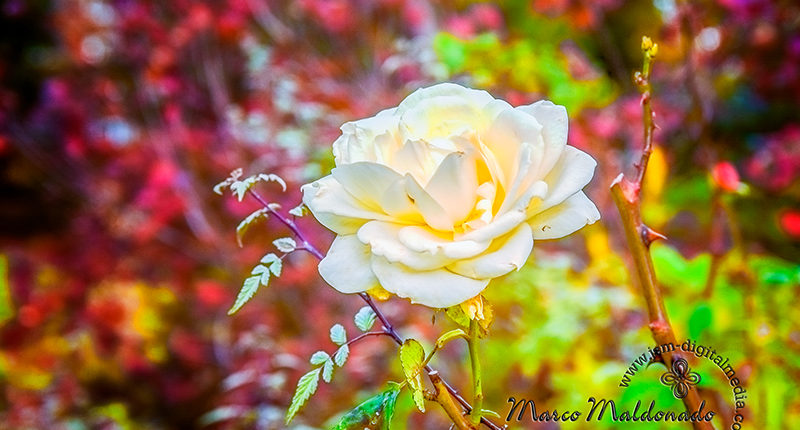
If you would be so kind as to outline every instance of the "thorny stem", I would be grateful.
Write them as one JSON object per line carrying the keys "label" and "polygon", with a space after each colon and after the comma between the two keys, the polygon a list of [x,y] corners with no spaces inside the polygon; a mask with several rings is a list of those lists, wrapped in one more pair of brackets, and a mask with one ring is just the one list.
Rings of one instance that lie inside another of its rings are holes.
{"label": "thorny stem", "polygon": [[428,398],[440,404],[457,429],[462,430],[475,430],[477,424],[470,423],[462,412],[462,408],[453,401],[453,397],[448,393],[449,389],[436,371],[429,372],[429,377],[434,387],[434,394]]}
{"label": "thorny stem", "polygon": [[481,420],[483,399],[482,382],[482,378],[478,348],[479,340],[479,324],[477,319],[470,320],[468,343],[472,374],[473,392],[473,411],[470,415],[473,423],[477,425]]}
{"label": "thorny stem", "polygon": [[[636,273],[646,304],[650,322],[649,327],[657,345],[676,344],[676,337],[668,318],[662,295],[655,274],[649,248],[650,242],[658,235],[642,223],[640,192],[648,160],[652,150],[654,129],[649,78],[652,60],[657,49],[647,38],[642,45],[645,56],[643,71],[637,74],[635,79],[642,93],[642,104],[645,142],[641,160],[637,165],[637,175],[635,181],[630,181],[621,174],[615,179],[611,186],[611,193],[621,217],[629,249],[636,269]],[[682,399],[686,408],[690,412],[698,409],[701,401],[697,391],[693,389]],[[713,430],[714,426],[710,422],[698,421],[692,423],[695,430]],[[674,352],[662,352],[664,363],[668,368],[679,354]]]}
{"label": "thorny stem", "polygon": [[[298,249],[306,250],[320,260],[324,259],[324,254],[317,249],[305,236],[296,223],[271,207],[271,205],[256,191],[251,189],[247,192],[264,207],[273,216],[289,228],[299,242]],[[402,345],[404,340],[388,320],[385,315],[378,307],[372,298],[365,291],[358,294],[373,311],[383,326],[383,331],[393,339],[398,345]],[[437,371],[433,369],[430,365],[425,365],[424,369],[430,374],[434,373],[451,398],[456,400],[468,414],[474,409],[453,387],[439,376]],[[486,427],[493,430],[501,430],[506,427],[501,427],[491,421],[483,416],[480,421]],[[433,376],[431,380],[433,383]]]}

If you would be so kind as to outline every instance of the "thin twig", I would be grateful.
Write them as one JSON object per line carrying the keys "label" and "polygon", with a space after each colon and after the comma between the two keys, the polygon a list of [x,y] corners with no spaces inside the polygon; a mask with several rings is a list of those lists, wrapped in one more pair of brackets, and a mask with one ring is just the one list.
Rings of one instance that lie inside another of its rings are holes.
{"label": "thin twig", "polygon": [[[611,186],[611,191],[614,201],[621,216],[628,246],[635,266],[636,272],[649,315],[649,327],[657,345],[676,344],[676,337],[668,318],[661,291],[659,287],[649,249],[650,241],[660,236],[642,222],[640,194],[642,182],[653,145],[653,131],[655,127],[653,121],[651,89],[649,80],[651,64],[658,47],[648,39],[644,39],[642,45],[645,56],[643,71],[635,75],[635,81],[642,93],[642,100],[644,131],[644,146],[641,159],[637,165],[637,175],[633,182],[624,177],[622,173],[615,179]],[[697,390],[691,389],[683,401],[688,412],[695,411],[699,408],[700,400]],[[679,356],[679,352],[662,352],[665,365],[669,367]],[[714,426],[710,422],[698,421],[693,423],[694,430],[713,430]]]}
{"label": "thin twig", "polygon": [[[298,249],[306,250],[320,260],[324,259],[324,254],[311,243],[305,236],[296,223],[271,207],[269,203],[257,192],[251,189],[247,191],[263,206],[266,210],[283,224],[286,225],[295,236],[299,242]],[[391,337],[398,345],[402,345],[404,340],[389,321],[385,315],[378,307],[372,298],[365,291],[358,294],[375,313],[378,319],[382,324],[384,332]],[[472,412],[472,407],[467,400],[462,397],[451,385],[439,377],[443,386],[448,392],[463,408],[468,413]],[[501,430],[505,428],[497,425],[485,417],[481,417],[481,423],[491,430]],[[429,364],[424,367],[428,373],[437,372]]]}
{"label": "thin twig", "polygon": [[454,402],[448,388],[443,381],[437,371],[431,371],[428,375],[434,387],[434,394],[431,399],[441,405],[445,412],[454,424],[460,430],[475,430],[476,426],[469,422],[466,417],[462,412],[462,408]]}

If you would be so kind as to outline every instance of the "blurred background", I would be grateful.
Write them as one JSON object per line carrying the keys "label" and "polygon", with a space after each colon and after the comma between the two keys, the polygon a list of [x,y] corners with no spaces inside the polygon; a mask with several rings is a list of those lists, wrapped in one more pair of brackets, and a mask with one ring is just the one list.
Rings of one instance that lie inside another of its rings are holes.
{"label": "blurred background", "polygon": [[[248,272],[287,230],[273,221],[257,226],[238,248],[234,228],[257,204],[214,195],[211,188],[232,170],[277,173],[289,182],[289,192],[264,184],[259,192],[289,209],[299,203],[299,185],[327,174],[332,166],[331,145],[344,121],[366,117],[395,104],[414,89],[445,80],[485,89],[517,106],[545,98],[568,107],[571,144],[592,154],[600,164],[588,192],[603,214],[602,221],[558,243],[538,242],[528,266],[487,289],[496,317],[491,338],[484,342],[486,407],[507,415],[509,397],[534,399],[542,408],[583,409],[589,396],[621,400],[656,398],[659,406],[679,410],[681,406],[658,381],[659,365],[645,370],[627,390],[616,386],[631,361],[653,345],[638,288],[628,276],[625,242],[607,186],[621,171],[630,172],[642,143],[640,99],[630,77],[641,65],[640,36],[649,34],[660,46],[654,73],[657,144],[645,183],[644,216],[648,224],[669,238],[651,249],[678,339],[690,338],[727,356],[747,389],[746,428],[800,429],[800,309],[795,304],[800,282],[800,5],[796,1],[736,0],[679,1],[512,0],[501,2],[394,0],[174,0],[4,0],[0,12],[0,429],[283,429],[283,413],[313,351],[330,348],[327,328],[340,321],[354,334],[352,318],[361,301],[335,292],[318,277],[315,259],[300,252],[289,256],[283,275],[232,317],[225,315]],[[394,344],[378,336],[354,346],[348,365],[318,392],[291,427],[321,429],[391,380],[401,380]],[[394,298],[381,306],[405,335],[431,342],[452,324],[442,315]],[[690,363],[702,376],[700,390],[719,416],[718,428],[730,427],[732,396],[720,372],[696,359]],[[419,415],[406,392],[399,399],[393,428],[448,428],[438,407]],[[465,348],[453,342],[433,361],[452,384],[468,393]],[[309,217],[298,222],[324,250],[333,236]]]}

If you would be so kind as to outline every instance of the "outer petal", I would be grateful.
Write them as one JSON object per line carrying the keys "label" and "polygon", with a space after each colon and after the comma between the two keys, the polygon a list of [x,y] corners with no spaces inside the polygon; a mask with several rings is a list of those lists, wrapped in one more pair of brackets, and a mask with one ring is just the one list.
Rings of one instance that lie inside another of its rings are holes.
{"label": "outer petal", "polygon": [[539,169],[544,173],[549,172],[558,160],[567,143],[568,133],[568,118],[565,106],[556,105],[549,101],[543,100],[527,106],[523,106],[516,108],[519,110],[533,116],[543,127],[542,134],[545,146]]}
{"label": "outer petal", "polygon": [[381,211],[381,204],[380,200],[386,191],[392,184],[402,179],[402,176],[387,166],[370,162],[357,162],[337,167],[332,170],[331,174],[348,192],[365,206],[376,211]]}
{"label": "outer petal", "polygon": [[370,268],[370,252],[369,247],[361,243],[355,235],[341,235],[336,237],[324,259],[320,263],[318,267],[319,273],[326,282],[342,293],[354,293],[366,291],[378,285],[378,281]]}
{"label": "outer petal", "polygon": [[341,184],[330,175],[300,187],[303,194],[303,201],[321,224],[338,234],[353,234],[364,224],[370,220],[390,220],[390,217],[366,207],[347,192]]}
{"label": "outer petal", "polygon": [[550,185],[548,194],[542,202],[538,205],[533,205],[529,208],[528,215],[534,215],[539,212],[550,208],[561,203],[587,185],[593,176],[597,163],[590,155],[574,147],[567,145],[560,158],[552,170],[543,180]]}
{"label": "outer petal", "polygon": [[446,267],[457,274],[476,279],[490,279],[504,275],[521,267],[528,258],[533,247],[534,241],[530,226],[524,222],[506,237],[495,241],[490,248],[489,252],[471,259],[460,260]]}
{"label": "outer petal", "polygon": [[373,117],[345,123],[341,128],[342,134],[333,144],[333,149],[336,165],[342,165],[360,161],[384,162],[386,153],[393,150],[392,146],[397,143],[394,134],[397,129],[398,117],[394,116],[396,108],[392,108],[380,112]]}
{"label": "outer petal", "polygon": [[429,271],[419,271],[413,270],[401,264],[395,264],[388,262],[384,257],[373,256],[371,267],[384,289],[401,297],[408,298],[414,303],[418,303],[435,308],[443,308],[455,305],[465,301],[479,294],[488,284],[489,280],[477,280],[458,275],[445,269],[441,269]]}
{"label": "outer petal", "polygon": [[403,100],[397,108],[397,113],[402,114],[407,110],[415,107],[420,103],[428,99],[445,96],[459,97],[469,101],[477,107],[481,107],[495,100],[488,92],[480,90],[470,89],[454,83],[441,83],[428,87],[419,89],[415,91]]}
{"label": "outer petal", "polygon": [[529,222],[533,231],[533,237],[538,240],[545,239],[553,239],[563,237],[576,231],[588,224],[592,224],[600,218],[600,214],[593,202],[586,196],[584,192],[579,191],[562,203],[536,215]]}

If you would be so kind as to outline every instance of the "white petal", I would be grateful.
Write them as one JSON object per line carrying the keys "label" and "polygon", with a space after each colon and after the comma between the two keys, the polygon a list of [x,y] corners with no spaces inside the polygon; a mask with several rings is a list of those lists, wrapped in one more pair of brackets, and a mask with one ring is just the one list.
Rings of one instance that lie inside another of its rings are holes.
{"label": "white petal", "polygon": [[459,260],[446,267],[455,273],[475,279],[489,279],[504,275],[522,266],[528,258],[533,247],[534,240],[530,226],[523,223],[505,237],[495,240],[487,253],[471,259]]}
{"label": "white petal", "polygon": [[579,191],[588,184],[592,177],[597,163],[590,155],[574,147],[567,145],[564,150],[559,160],[551,171],[543,180],[549,184],[549,191],[547,195],[540,205],[532,205],[528,212],[529,216],[554,206],[562,202]]}
{"label": "white petal", "polygon": [[397,108],[397,113],[402,114],[407,110],[416,107],[419,103],[428,99],[436,97],[448,96],[459,97],[468,100],[477,107],[481,107],[494,100],[494,99],[488,92],[480,90],[470,89],[454,83],[441,83],[428,87],[419,89],[415,91],[403,100]]}
{"label": "white petal", "polygon": [[400,228],[397,235],[399,241],[405,246],[412,251],[422,253],[429,253],[437,255],[443,255],[450,259],[461,259],[473,257],[485,251],[489,247],[490,242],[479,242],[468,240],[453,240],[452,234],[433,231],[424,227],[416,226],[411,225]]}
{"label": "white petal", "polygon": [[545,145],[543,153],[543,157],[539,167],[541,171],[546,173],[552,168],[559,158],[566,145],[568,136],[568,118],[565,106],[556,105],[549,101],[544,100],[525,106],[516,108],[533,116],[543,128],[542,133]]}
{"label": "white petal", "polygon": [[366,207],[350,195],[338,181],[329,175],[311,183],[302,186],[303,202],[321,224],[338,234],[353,234],[366,222],[373,219],[384,220],[391,220],[384,214],[376,212]]}
{"label": "white petal", "polygon": [[425,191],[413,177],[407,174],[405,177],[406,183],[406,191],[408,195],[412,200],[427,224],[432,228],[443,231],[452,231],[454,226],[453,221],[445,209]]}
{"label": "white petal", "polygon": [[446,308],[463,302],[479,294],[487,285],[489,280],[477,280],[458,275],[445,269],[441,269],[429,271],[419,271],[410,269],[404,265],[391,263],[381,256],[373,256],[371,267],[384,289],[401,297],[408,298],[414,303],[418,303],[435,308]]}
{"label": "white petal", "polygon": [[372,117],[346,123],[341,127],[342,135],[333,144],[333,149],[336,165],[342,165],[361,161],[384,162],[386,153],[395,149],[390,148],[396,145],[395,135],[397,130],[398,117],[394,115],[396,108],[382,111]]}
{"label": "white petal", "polygon": [[563,237],[576,231],[588,224],[592,224],[600,218],[600,214],[593,202],[586,196],[584,192],[579,191],[560,204],[536,215],[529,222],[533,231],[533,237],[538,240],[543,239],[553,239]]}
{"label": "white petal", "polygon": [[[528,170],[536,166],[530,166],[531,162],[538,162],[541,151],[540,144],[542,127],[535,118],[521,111],[514,109],[510,109],[500,112],[496,117],[486,133],[482,136],[482,140],[492,152],[504,175],[504,183],[512,185],[516,178],[524,177]],[[529,146],[529,152],[524,160],[523,158],[524,143],[534,146]],[[524,170],[520,172],[521,162]],[[510,197],[517,198],[516,194]],[[509,189],[514,186],[509,185]]]}
{"label": "white petal", "polygon": [[413,250],[404,245],[399,239],[399,232],[404,226],[392,223],[374,221],[366,224],[358,230],[357,236],[360,242],[369,246],[372,254],[384,257],[390,262],[403,264],[415,270],[429,270],[441,268],[454,261],[439,250],[435,249],[425,250]]}
{"label": "white petal", "polygon": [[445,157],[428,183],[425,187],[425,191],[439,203],[448,213],[455,224],[462,222],[474,208],[477,198],[477,177],[475,160],[466,154],[458,152],[454,152]]}
{"label": "white petal", "polygon": [[361,243],[355,235],[341,235],[336,237],[326,255],[318,266],[319,273],[326,282],[342,293],[354,293],[369,290],[379,284],[370,267],[371,254],[368,246]]}
{"label": "white petal", "polygon": [[367,207],[376,211],[380,211],[381,207],[380,200],[388,188],[394,183],[402,179],[402,176],[387,166],[371,162],[355,162],[357,163],[348,164],[334,168],[331,173],[334,178],[353,196]]}

